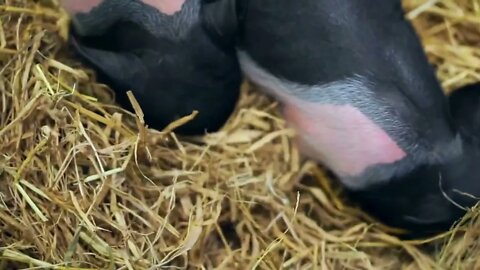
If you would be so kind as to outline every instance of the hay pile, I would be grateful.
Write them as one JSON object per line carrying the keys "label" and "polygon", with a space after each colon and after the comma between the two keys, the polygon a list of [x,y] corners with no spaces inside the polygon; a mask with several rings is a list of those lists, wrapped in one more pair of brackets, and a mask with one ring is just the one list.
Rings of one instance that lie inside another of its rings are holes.
{"label": "hay pile", "polygon": [[[140,111],[137,116],[114,106],[112,93],[107,87],[94,83],[94,74],[69,55],[64,46],[67,18],[51,1],[0,0],[0,270],[29,267],[61,269],[152,269],[173,267],[197,269],[480,269],[477,216],[450,233],[430,240],[403,242],[386,234],[387,229],[368,222],[365,215],[346,204],[339,189],[333,187],[321,168],[309,161],[303,162],[289,141],[292,135],[276,112],[276,104],[245,85],[238,109],[221,132],[198,138],[179,138],[170,132],[146,130],[142,124]],[[480,80],[480,0],[414,1],[404,2],[421,36],[447,92],[466,83]]]}

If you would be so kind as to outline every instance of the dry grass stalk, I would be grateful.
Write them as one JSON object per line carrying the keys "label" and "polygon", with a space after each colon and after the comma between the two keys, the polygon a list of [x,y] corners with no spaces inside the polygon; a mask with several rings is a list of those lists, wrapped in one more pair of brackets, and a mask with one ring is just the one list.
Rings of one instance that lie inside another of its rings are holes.
{"label": "dry grass stalk", "polygon": [[[221,132],[194,139],[179,138],[169,131],[181,123],[174,123],[162,132],[145,129],[140,108],[133,114],[112,105],[112,95],[108,88],[94,82],[93,74],[64,51],[68,17],[49,1],[0,0],[0,269],[19,267],[62,269],[160,269],[175,265],[180,268],[259,269],[479,269],[478,211],[471,211],[472,218],[445,235],[423,241],[401,241],[385,233],[387,229],[367,222],[365,215],[347,204],[321,168],[309,161],[303,161],[290,142],[293,132],[287,129],[276,111],[276,104],[245,85],[239,108]],[[446,91],[470,82],[480,80],[480,0],[410,0],[405,3],[442,81]]]}

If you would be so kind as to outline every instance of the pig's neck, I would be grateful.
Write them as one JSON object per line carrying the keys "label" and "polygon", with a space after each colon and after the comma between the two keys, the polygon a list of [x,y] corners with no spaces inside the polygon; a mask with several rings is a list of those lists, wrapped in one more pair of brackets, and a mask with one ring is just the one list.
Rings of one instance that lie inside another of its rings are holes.
{"label": "pig's neck", "polygon": [[264,91],[279,100],[284,105],[284,114],[288,124],[297,130],[296,140],[300,149],[305,155],[322,163],[332,170],[349,189],[362,189],[370,184],[384,182],[408,173],[419,165],[428,164],[439,164],[451,157],[460,155],[462,151],[460,137],[449,133],[435,142],[421,136],[409,122],[399,118],[395,109],[382,102],[369,86],[370,82],[360,76],[313,86],[299,84],[274,76],[259,66],[245,52],[238,50],[238,56],[242,69],[246,76]]}

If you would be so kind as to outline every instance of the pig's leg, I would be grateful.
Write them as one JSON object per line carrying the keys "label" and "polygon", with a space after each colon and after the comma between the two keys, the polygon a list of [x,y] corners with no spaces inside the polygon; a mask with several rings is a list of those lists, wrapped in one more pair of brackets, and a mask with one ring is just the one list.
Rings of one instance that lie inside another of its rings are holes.
{"label": "pig's leg", "polygon": [[86,63],[96,71],[98,81],[108,84],[116,94],[116,101],[127,110],[133,110],[125,92],[131,90],[145,113],[145,121],[152,128],[161,129],[178,118],[189,114],[194,110],[200,112],[194,120],[175,130],[183,135],[201,135],[218,130],[228,118],[235,106],[241,81],[241,74],[234,53],[222,50],[210,40],[200,23],[200,0],[185,0],[185,4],[178,0],[167,0],[171,3],[183,3],[180,10],[172,14],[176,7],[170,5],[164,13],[157,4],[161,2],[126,0],[104,0],[87,13],[80,13],[75,16],[81,27],[87,29],[102,24],[102,13],[115,11],[114,23],[103,33],[97,35],[77,33],[74,26],[69,39],[75,50]]}

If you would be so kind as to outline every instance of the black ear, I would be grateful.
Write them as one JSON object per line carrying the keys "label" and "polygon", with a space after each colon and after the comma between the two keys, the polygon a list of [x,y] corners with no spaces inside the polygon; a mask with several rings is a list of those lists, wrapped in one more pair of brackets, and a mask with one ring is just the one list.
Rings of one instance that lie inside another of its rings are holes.
{"label": "black ear", "polygon": [[234,48],[239,30],[241,15],[239,12],[238,3],[244,0],[203,0],[201,6],[201,13],[200,13],[202,24],[207,33],[213,41],[223,48],[232,49]]}
{"label": "black ear", "polygon": [[461,87],[452,92],[448,98],[449,99],[450,111],[457,127],[463,135],[480,145],[480,141],[479,137],[480,131],[480,83],[473,83]]}
{"label": "black ear", "polygon": [[133,85],[140,87],[145,83],[148,75],[148,70],[139,58],[135,55],[131,53],[110,51],[91,47],[83,43],[74,33],[69,36],[69,45],[72,46],[79,56],[86,62],[103,75],[108,77],[114,85],[127,87]]}

